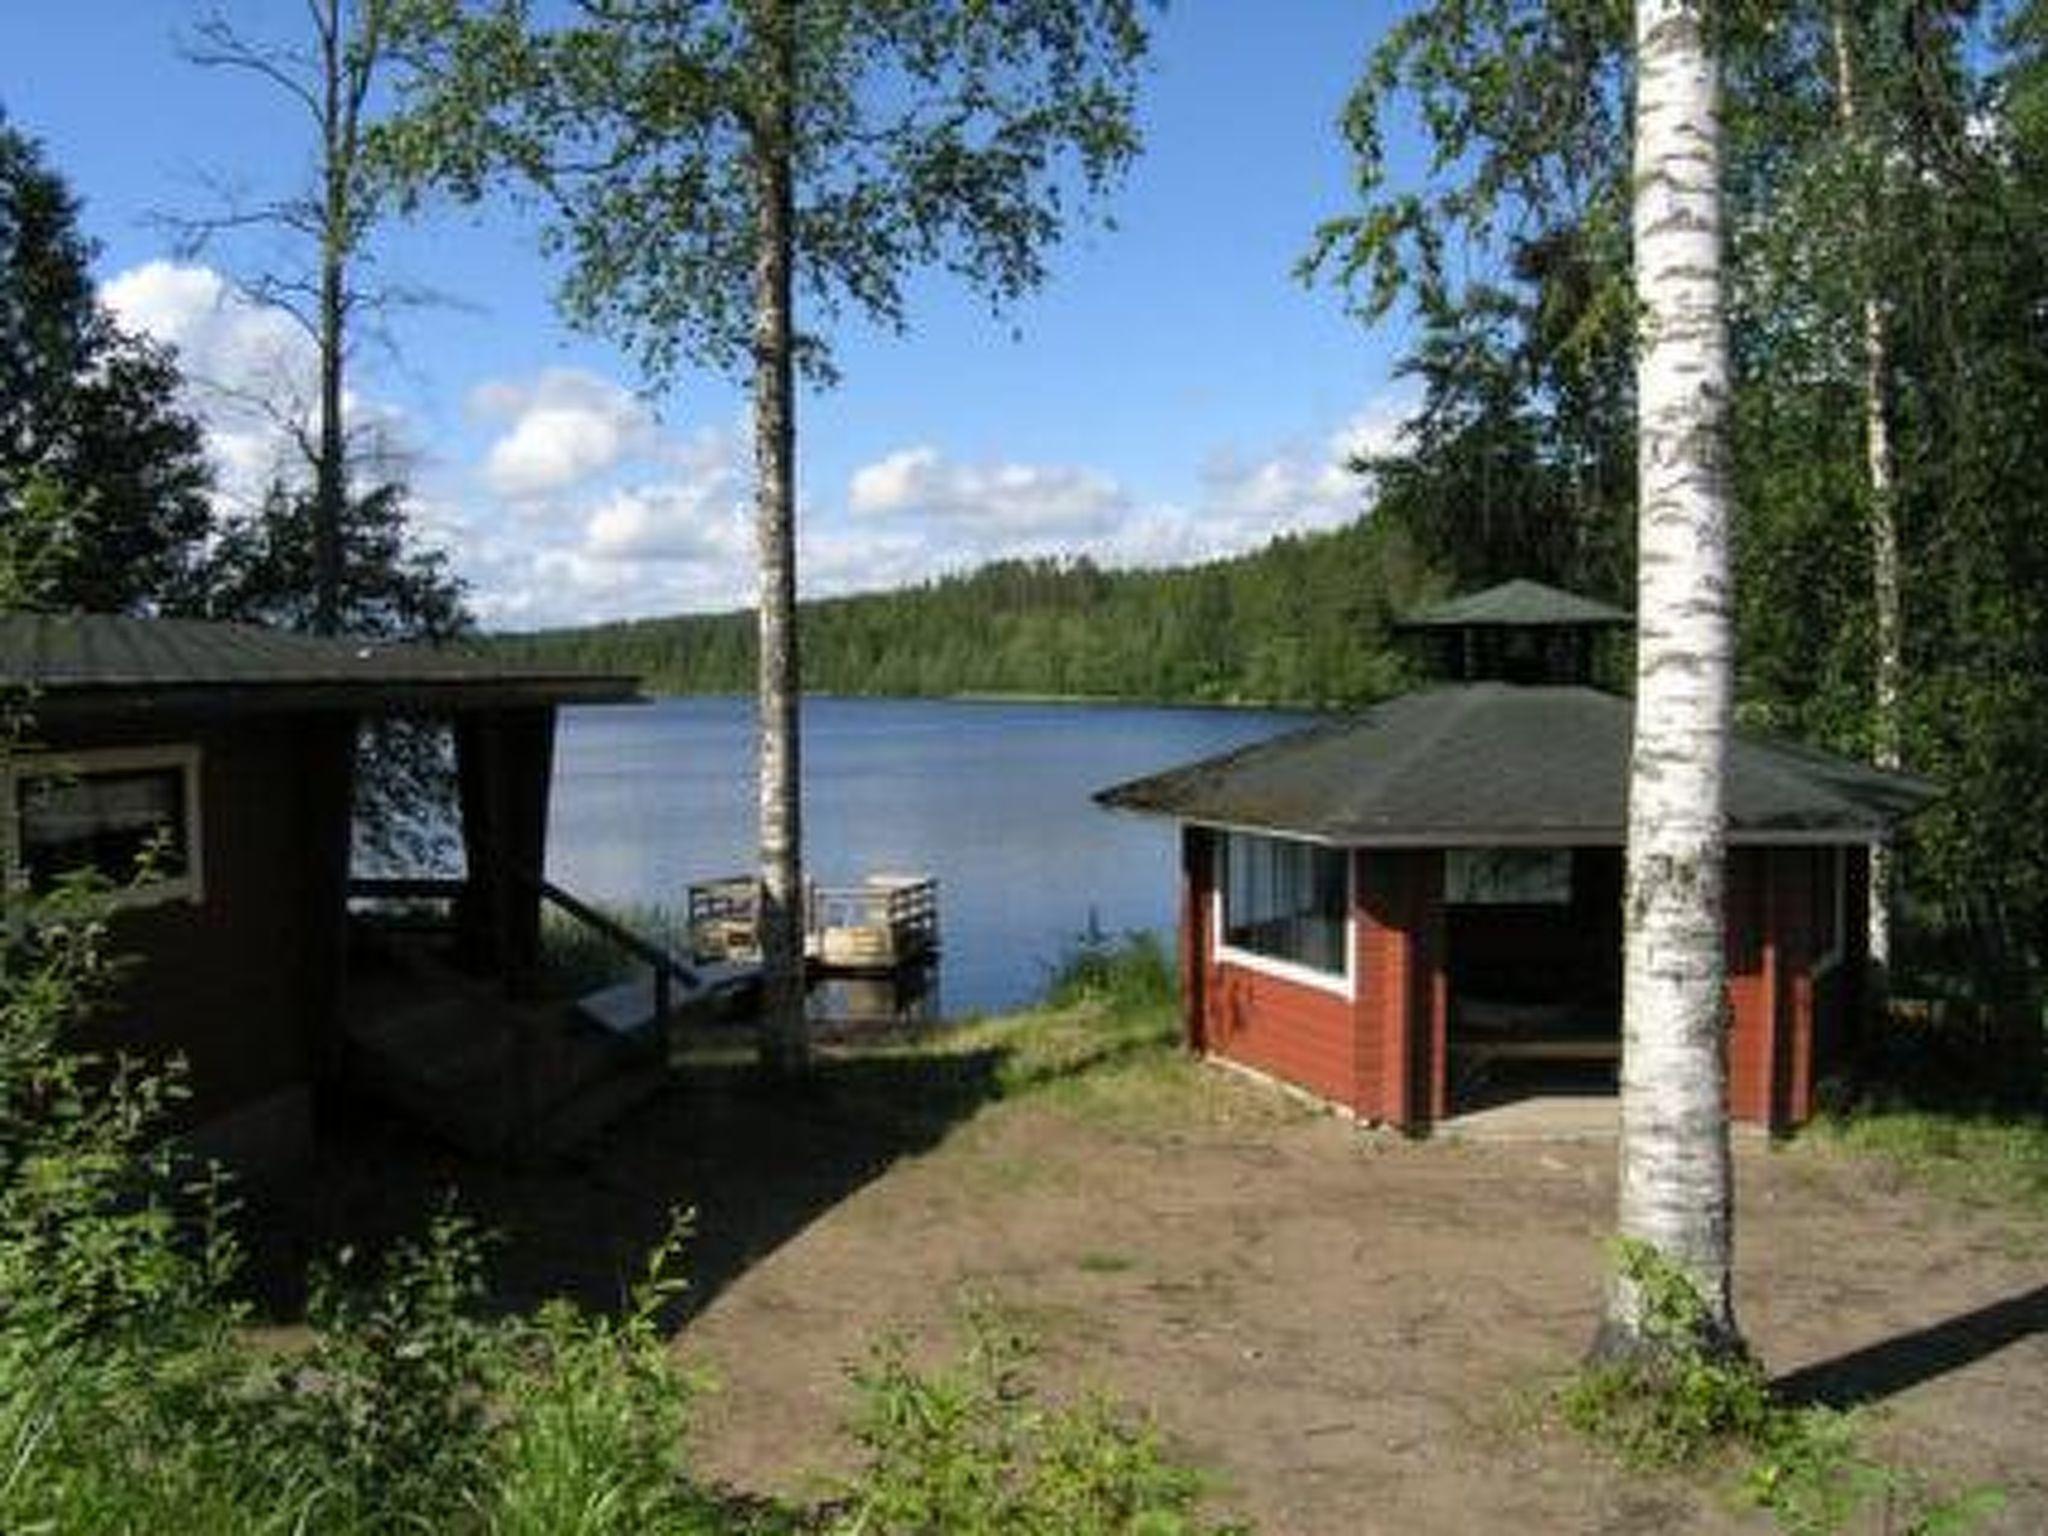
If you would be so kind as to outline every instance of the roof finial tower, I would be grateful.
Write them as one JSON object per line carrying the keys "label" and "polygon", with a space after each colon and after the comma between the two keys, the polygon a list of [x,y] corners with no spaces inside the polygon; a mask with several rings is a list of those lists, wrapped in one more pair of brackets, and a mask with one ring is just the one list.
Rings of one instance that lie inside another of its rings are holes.
{"label": "roof finial tower", "polygon": [[1593,686],[1598,640],[1602,634],[1633,626],[1633,616],[1619,609],[1529,580],[1515,580],[1420,611],[1395,625],[1397,631],[1420,637],[1430,651],[1432,672],[1448,681]]}

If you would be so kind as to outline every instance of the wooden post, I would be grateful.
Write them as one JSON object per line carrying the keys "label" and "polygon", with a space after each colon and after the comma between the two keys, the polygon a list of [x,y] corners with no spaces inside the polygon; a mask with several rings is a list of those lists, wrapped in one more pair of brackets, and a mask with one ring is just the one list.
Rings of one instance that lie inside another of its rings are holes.
{"label": "wooden post", "polygon": [[348,931],[347,906],[352,840],[356,740],[360,722],[352,715],[308,717],[296,726],[302,778],[299,787],[306,840],[313,945],[309,959],[304,1017],[309,1031],[308,1061],[316,1091],[333,1084],[340,1075],[344,1042]]}
{"label": "wooden post", "polygon": [[1213,899],[1215,834],[1194,826],[1181,827],[1181,916],[1179,953],[1184,1035],[1188,1048],[1199,1055],[1207,1048],[1207,1007],[1206,984],[1209,911]]}

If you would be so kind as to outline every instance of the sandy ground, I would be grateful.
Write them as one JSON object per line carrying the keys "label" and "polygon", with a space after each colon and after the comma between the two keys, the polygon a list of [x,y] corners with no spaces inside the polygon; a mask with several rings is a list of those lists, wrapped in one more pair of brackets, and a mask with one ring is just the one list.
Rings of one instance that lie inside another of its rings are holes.
{"label": "sandy ground", "polygon": [[[1035,1378],[1057,1393],[1098,1388],[1153,1414],[1179,1449],[1219,1475],[1219,1505],[1270,1533],[1770,1530],[1720,1484],[1628,1474],[1555,1429],[1544,1396],[1592,1335],[1613,1198],[1612,1142],[1492,1145],[1392,1140],[1292,1106],[1273,1092],[1194,1065],[1146,1073],[1133,1095],[1068,1084],[996,1100],[990,1063],[972,1057],[947,1063],[835,1062],[809,1094],[775,1095],[737,1075],[699,1074],[658,1098],[563,1166],[511,1175],[428,1158],[379,1133],[341,1150],[321,1181],[320,1226],[396,1219],[393,1189],[459,1185],[464,1205],[505,1232],[504,1293],[511,1304],[562,1290],[603,1306],[673,1203],[699,1208],[692,1299],[676,1347],[721,1382],[703,1407],[700,1461],[738,1486],[807,1494],[846,1462],[847,1368],[887,1331],[934,1359],[956,1348],[963,1297],[989,1297],[1038,1342]],[[1996,1481],[2007,1494],[1988,1531],[2048,1531],[2048,1222],[1957,1207],[1846,1153],[1738,1142],[1738,1307],[1749,1340],[1789,1389],[1810,1399],[1871,1405],[1881,1442],[1949,1488]]]}

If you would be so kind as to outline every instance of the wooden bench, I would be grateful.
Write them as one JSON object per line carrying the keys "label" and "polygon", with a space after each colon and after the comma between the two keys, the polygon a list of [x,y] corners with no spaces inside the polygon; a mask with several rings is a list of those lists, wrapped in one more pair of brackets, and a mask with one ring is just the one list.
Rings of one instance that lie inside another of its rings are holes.
{"label": "wooden bench", "polygon": [[1453,1041],[1452,1052],[1477,1064],[1498,1061],[1584,1062],[1619,1062],[1622,1045],[1618,1036],[1556,1036],[1546,1037],[1461,1038]]}
{"label": "wooden bench", "polygon": [[1491,1067],[1505,1063],[1525,1062],[1603,1066],[1618,1064],[1622,1050],[1618,1024],[1604,1009],[1569,1003],[1527,1003],[1481,996],[1460,998],[1455,1005],[1449,1047],[1457,1091],[1468,1092],[1484,1082]]}

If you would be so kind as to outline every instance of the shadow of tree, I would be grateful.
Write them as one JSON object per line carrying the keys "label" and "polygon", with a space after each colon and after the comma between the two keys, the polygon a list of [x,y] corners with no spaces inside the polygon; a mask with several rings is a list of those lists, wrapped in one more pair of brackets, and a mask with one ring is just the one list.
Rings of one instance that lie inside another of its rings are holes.
{"label": "shadow of tree", "polygon": [[795,1082],[770,1081],[746,1060],[696,1060],[676,1070],[653,1097],[568,1156],[537,1167],[512,1166],[462,1154],[375,1105],[346,1105],[325,1131],[313,1166],[287,1186],[250,1199],[239,1223],[249,1255],[245,1286],[263,1318],[287,1324],[303,1315],[307,1270],[346,1245],[369,1255],[423,1230],[430,1217],[452,1207],[491,1234],[492,1302],[504,1310],[525,1310],[558,1295],[598,1310],[617,1310],[677,1210],[695,1212],[683,1264],[690,1283],[678,1305],[677,1322],[704,1308],[741,1275],[900,1160],[931,1148],[990,1101],[1096,1070],[1145,1049],[1147,1041],[1109,1031],[1050,1060],[1016,1055],[1007,1045],[923,1051],[877,1050],[820,1054],[809,1077]]}
{"label": "shadow of tree", "polygon": [[1774,1390],[1789,1403],[1842,1409],[1882,1400],[1913,1386],[1961,1368],[2035,1334],[2048,1333],[2048,1284],[1972,1311],[1788,1373],[1774,1382]]}

